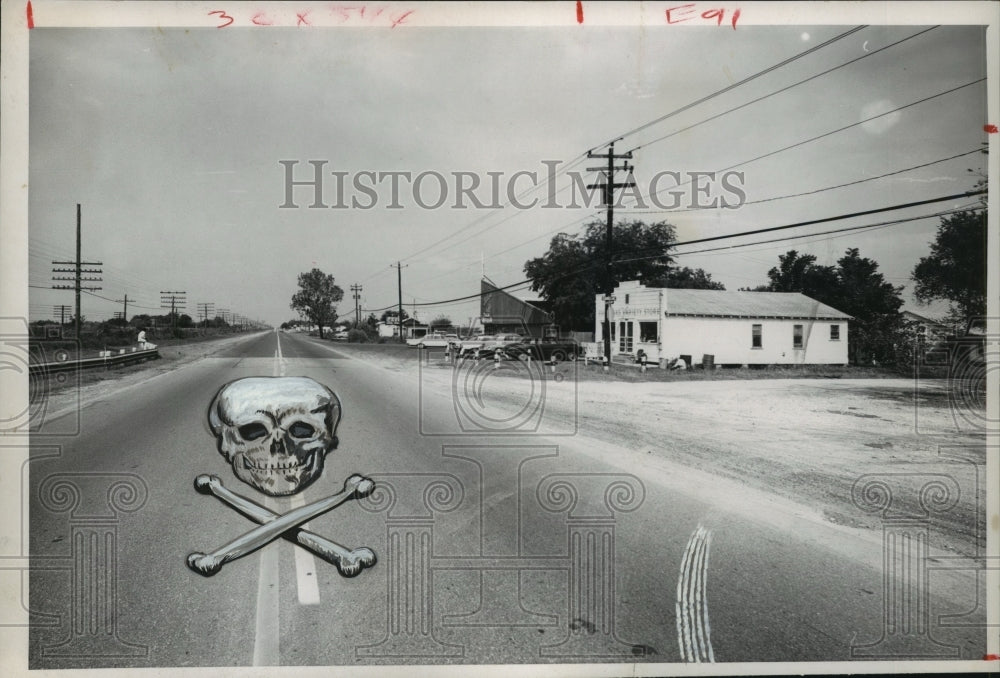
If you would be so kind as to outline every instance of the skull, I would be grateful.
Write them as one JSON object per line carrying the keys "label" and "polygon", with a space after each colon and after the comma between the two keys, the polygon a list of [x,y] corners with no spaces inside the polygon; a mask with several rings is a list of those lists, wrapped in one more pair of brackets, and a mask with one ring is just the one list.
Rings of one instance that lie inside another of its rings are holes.
{"label": "skull", "polygon": [[237,478],[270,496],[290,495],[302,490],[322,474],[326,454],[338,446],[336,430],[342,415],[341,404],[336,394],[329,388],[307,377],[249,377],[230,382],[217,393],[209,409],[209,422],[212,432],[217,438],[219,451],[231,465]]}

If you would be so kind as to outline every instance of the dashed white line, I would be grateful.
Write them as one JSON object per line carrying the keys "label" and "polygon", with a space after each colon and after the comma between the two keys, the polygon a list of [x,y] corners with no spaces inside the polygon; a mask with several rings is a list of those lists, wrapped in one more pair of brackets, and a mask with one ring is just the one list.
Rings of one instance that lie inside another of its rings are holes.
{"label": "dashed white line", "polygon": [[[315,558],[304,549],[293,545],[296,573],[298,602],[302,605],[319,605],[320,599]],[[304,497],[300,494],[291,495],[291,508],[295,509],[305,505]],[[309,529],[307,524],[303,524],[302,529]]]}
{"label": "dashed white line", "polygon": [[708,559],[711,540],[711,532],[700,525],[690,538],[683,554],[677,586],[677,597],[675,609],[679,648],[682,661],[695,663],[714,662],[714,653],[711,642],[706,591]]}

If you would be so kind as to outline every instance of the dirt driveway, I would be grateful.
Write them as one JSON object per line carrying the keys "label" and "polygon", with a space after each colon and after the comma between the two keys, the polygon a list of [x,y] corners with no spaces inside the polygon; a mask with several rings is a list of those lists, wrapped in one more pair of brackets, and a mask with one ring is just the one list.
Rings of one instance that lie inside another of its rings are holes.
{"label": "dirt driveway", "polygon": [[[983,394],[964,393],[965,384],[949,385],[948,380],[810,378],[790,379],[726,379],[635,382],[584,379],[583,367],[561,364],[554,375],[545,367],[545,415],[575,424],[580,434],[645,455],[653,455],[789,499],[821,513],[830,522],[860,528],[882,529],[883,521],[906,517],[931,518],[931,545],[968,556],[985,547],[985,448]],[[504,366],[493,379],[482,365],[475,397],[516,410],[532,392],[526,377]],[[379,361],[389,370],[412,373],[426,385],[454,391],[454,367],[440,360],[417,369],[416,360],[393,357]]]}

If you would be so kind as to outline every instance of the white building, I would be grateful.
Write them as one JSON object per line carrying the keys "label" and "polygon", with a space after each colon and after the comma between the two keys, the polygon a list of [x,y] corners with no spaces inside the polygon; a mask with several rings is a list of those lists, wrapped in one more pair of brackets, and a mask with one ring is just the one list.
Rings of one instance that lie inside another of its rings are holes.
{"label": "white building", "polygon": [[[377,323],[377,328],[378,336],[388,338],[395,337],[399,337],[399,329],[398,316],[392,315],[388,315],[386,321],[381,321]],[[424,336],[428,331],[428,327],[421,324],[412,318],[407,318],[402,321],[404,339]]]}
{"label": "white building", "polygon": [[[634,356],[641,348],[651,362],[688,355],[693,364],[700,364],[704,356],[712,356],[716,365],[819,364],[847,365],[848,361],[848,315],[799,293],[751,292],[662,288],[647,288],[638,281],[622,282],[615,290],[610,310],[612,356],[626,354]],[[596,295],[595,340],[603,341],[604,295]]]}

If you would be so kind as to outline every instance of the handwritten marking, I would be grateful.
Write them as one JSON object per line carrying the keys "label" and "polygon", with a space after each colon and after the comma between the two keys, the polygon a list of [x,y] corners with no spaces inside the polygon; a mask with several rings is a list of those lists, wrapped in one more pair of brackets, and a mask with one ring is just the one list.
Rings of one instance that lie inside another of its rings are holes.
{"label": "handwritten marking", "polygon": [[223,28],[229,26],[234,23],[235,19],[227,14],[222,10],[215,10],[208,12],[209,16],[219,15],[220,20],[226,21],[226,23],[222,23],[217,26],[217,28]]}
{"label": "handwritten marking", "polygon": [[578,24],[582,24],[584,21],[584,14],[583,9],[582,0],[577,0],[576,5],[576,17]]}
{"label": "handwritten marking", "polygon": [[994,134],[998,133],[998,126],[994,124],[987,124],[983,126],[985,132],[990,134]]}
{"label": "handwritten marking", "polygon": [[[675,6],[665,10],[665,14],[667,23],[672,25],[700,18],[707,21],[714,21],[717,26],[721,26],[726,16],[726,8],[716,8],[708,9],[699,13],[695,2],[682,5]],[[735,31],[741,13],[741,9],[735,9],[732,13],[730,21],[732,27]]]}
{"label": "handwritten marking", "polygon": [[26,7],[26,11],[27,29],[34,29],[33,11],[31,2],[28,0]]}
{"label": "handwritten marking", "polygon": [[409,10],[399,16],[395,19],[391,19],[392,25],[391,23],[391,28],[394,28],[402,23],[408,17],[413,14],[414,10]]}
{"label": "handwritten marking", "polygon": [[675,611],[679,648],[682,661],[691,663],[714,662],[714,653],[711,642],[706,591],[708,557],[712,534],[700,524],[689,540],[683,555],[677,587],[677,596]]}
{"label": "handwritten marking", "polygon": [[[325,10],[342,24],[350,22],[372,24],[382,22],[392,28],[403,24],[417,10],[411,9],[390,13],[386,7],[337,5],[333,5]],[[248,21],[255,26],[292,25],[292,14],[294,14],[295,26],[314,26],[315,15],[312,8],[307,10],[286,13],[278,12],[269,14],[263,11],[257,11],[252,14],[242,14],[230,15],[227,10],[213,10],[207,14],[218,18],[217,28],[225,28],[239,21],[243,22]],[[30,8],[29,2],[29,23],[31,23]]]}

